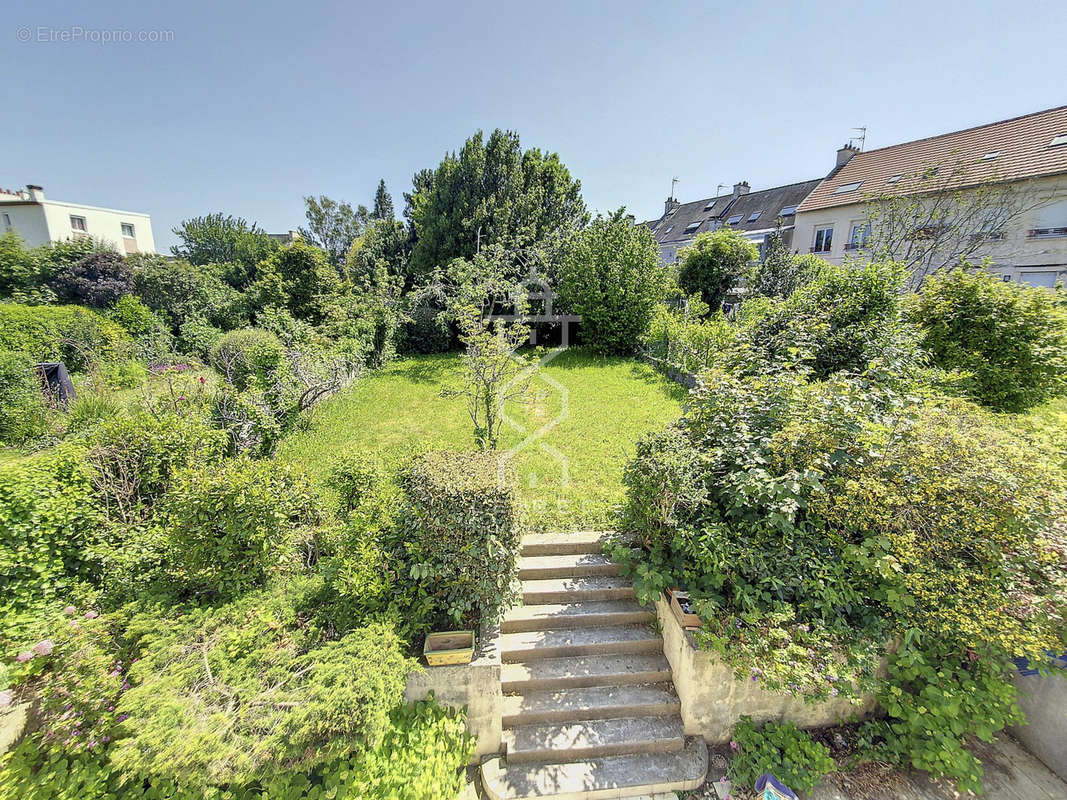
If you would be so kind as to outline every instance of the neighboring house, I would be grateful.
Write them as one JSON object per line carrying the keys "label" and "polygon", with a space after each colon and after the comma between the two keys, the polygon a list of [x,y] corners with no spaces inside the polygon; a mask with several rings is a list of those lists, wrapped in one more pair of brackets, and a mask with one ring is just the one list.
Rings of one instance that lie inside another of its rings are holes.
{"label": "neighboring house", "polygon": [[110,243],[121,253],[155,253],[155,247],[149,214],[82,205],[46,199],[42,187],[29,184],[25,190],[15,191],[0,189],[0,232],[14,229],[28,246],[33,247],[63,240],[90,237]]}
{"label": "neighboring house", "polygon": [[[936,185],[937,179],[921,176],[924,170],[948,164],[952,175],[939,191],[956,190],[976,196],[974,186],[1005,186],[1035,200],[990,236],[975,235],[981,247],[968,257],[973,262],[992,259],[993,270],[1008,280],[1049,287],[1067,276],[1067,106],[1057,108],[965,130],[864,152],[849,146],[838,151],[836,167],[800,205],[796,218],[792,250],[803,253],[812,252],[838,265],[851,255],[863,255],[870,235],[867,200],[872,197],[901,196],[920,198],[932,195],[922,189],[926,180]],[[915,236],[930,235],[921,229]]]}
{"label": "neighboring house", "polygon": [[660,249],[663,263],[674,263],[678,258],[678,250],[690,244],[698,234],[724,227],[736,230],[761,247],[761,257],[766,236],[775,230],[780,221],[783,239],[787,248],[791,246],[794,216],[799,205],[821,181],[817,179],[753,192],[746,181],[734,185],[733,193],[682,204],[672,197],[665,202],[664,216],[656,220],[643,223],[652,230]]}
{"label": "neighboring house", "polygon": [[290,230],[286,233],[268,233],[266,236],[282,245],[288,245],[301,238],[299,231],[294,230]]}

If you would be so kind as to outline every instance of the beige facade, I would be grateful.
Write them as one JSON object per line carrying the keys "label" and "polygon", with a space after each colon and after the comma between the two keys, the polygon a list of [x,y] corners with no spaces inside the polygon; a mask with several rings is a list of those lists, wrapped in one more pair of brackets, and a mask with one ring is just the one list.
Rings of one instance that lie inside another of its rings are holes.
{"label": "beige facade", "polygon": [[[973,257],[973,261],[992,260],[993,271],[1009,280],[1040,286],[1052,287],[1058,278],[1067,283],[1067,175],[1029,180],[1027,189],[1041,204],[1017,220],[1001,239],[991,241]],[[867,219],[867,211],[863,202],[842,205],[808,211],[801,209],[797,215],[792,249],[799,253],[813,253],[836,265],[850,258],[863,258],[867,252],[854,244],[861,240]]]}

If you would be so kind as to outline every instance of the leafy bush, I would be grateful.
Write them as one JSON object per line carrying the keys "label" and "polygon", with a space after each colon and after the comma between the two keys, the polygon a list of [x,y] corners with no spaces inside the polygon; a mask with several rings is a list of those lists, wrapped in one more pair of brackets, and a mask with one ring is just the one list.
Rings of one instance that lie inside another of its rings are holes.
{"label": "leafy bush", "polygon": [[276,372],[286,366],[285,350],[277,336],[264,330],[256,328],[246,328],[223,334],[211,349],[210,362],[239,392],[254,386],[261,388],[268,386],[274,381]]}
{"label": "leafy bush", "polygon": [[561,258],[559,295],[562,307],[581,316],[581,340],[595,352],[603,354],[631,354],[649,325],[656,303],[663,298],[667,283],[667,272],[661,263],[657,243],[647,227],[633,225],[620,211],[609,217],[599,216],[586,228],[573,234],[565,247]]}
{"label": "leafy bush", "polygon": [[92,500],[90,477],[79,449],[71,446],[61,446],[53,451],[22,463],[0,466],[0,586],[5,610],[25,608],[38,603],[63,600],[75,581],[88,576],[89,568],[84,559],[84,548],[93,538],[100,517]]}
{"label": "leafy bush", "polygon": [[929,276],[911,308],[911,317],[922,329],[924,348],[930,352],[936,365],[945,369],[963,371],[968,377],[965,386],[968,395],[981,404],[1003,411],[1023,411],[1067,390],[1067,312],[1055,307],[1053,294],[1046,290],[1003,281],[984,269],[957,269],[946,273]]}
{"label": "leafy bush", "polygon": [[406,353],[424,354],[446,352],[451,348],[454,334],[449,318],[446,312],[423,301],[409,311],[409,320],[403,328],[403,338],[399,349]]}
{"label": "leafy bush", "polygon": [[169,261],[161,256],[149,255],[138,255],[126,258],[134,269],[133,280],[134,290],[150,309],[163,317],[174,333],[192,320],[201,319],[214,327],[229,330],[247,324],[248,316],[244,295],[224,282],[213,265],[194,266],[184,261]]}
{"label": "leafy bush", "polygon": [[106,391],[101,391],[86,387],[79,392],[74,400],[69,403],[67,411],[67,435],[86,435],[102,423],[120,415],[125,411],[124,406],[117,400],[115,396]]}
{"label": "leafy bush", "polygon": [[688,294],[700,294],[704,302],[715,312],[720,309],[728,291],[740,282],[749,263],[759,257],[758,247],[732,228],[722,228],[716,231],[700,233],[690,245],[680,250],[678,254],[681,262],[677,280],[679,287]]}
{"label": "leafy bush", "polygon": [[100,309],[112,307],[119,298],[133,291],[133,274],[122,255],[112,252],[96,252],[60,270],[50,282],[50,287],[55,293],[60,303],[78,304]]}
{"label": "leafy bush", "polygon": [[268,575],[278,571],[286,557],[295,547],[295,536],[298,530],[319,521],[317,498],[306,480],[287,467],[272,461],[251,461],[238,459],[214,465],[191,467],[178,473],[166,497],[162,514],[177,580],[190,591],[224,597],[231,597],[264,585]]}
{"label": "leafy bush", "polygon": [[649,329],[641,341],[643,352],[654,359],[660,367],[674,368],[694,375],[719,362],[724,354],[737,347],[738,333],[737,326],[733,325],[720,312],[705,318],[706,306],[696,297],[689,299],[686,309],[681,311],[672,309],[664,305],[658,305],[650,322]]}
{"label": "leafy bush", "polygon": [[212,352],[223,335],[223,331],[213,326],[202,318],[192,317],[182,323],[178,332],[178,344],[180,351],[208,361]]}
{"label": "leafy bush", "polygon": [[827,746],[812,740],[811,735],[800,729],[792,722],[767,722],[757,728],[749,716],[743,716],[735,726],[731,745],[734,752],[728,769],[733,782],[749,789],[762,774],[769,773],[794,791],[811,792],[824,776],[836,768]]}
{"label": "leafy bush", "polygon": [[126,773],[173,780],[186,788],[249,783],[330,763],[353,752],[377,746],[390,729],[390,712],[402,702],[406,677],[414,663],[402,654],[400,640],[386,624],[372,623],[336,641],[321,643],[308,638],[294,609],[301,605],[298,587],[251,595],[218,609],[193,612],[164,624],[152,614],[132,620],[129,635],[141,658],[130,668],[131,689],[124,694],[116,709],[131,719],[110,751],[113,763]]}
{"label": "leafy bush", "polygon": [[32,362],[63,361],[71,371],[85,369],[95,363],[127,359],[132,352],[132,342],[126,331],[119,325],[90,310],[76,306],[29,306],[14,304],[0,304],[0,349],[22,354]]}
{"label": "leafy bush", "polygon": [[432,588],[437,625],[476,626],[494,623],[513,598],[513,581],[521,531],[520,507],[513,474],[498,454],[437,451],[415,457],[399,476],[406,500],[401,518],[411,560],[410,579]]}
{"label": "leafy bush", "polygon": [[751,268],[746,285],[752,295],[766,297],[787,298],[796,290],[813,281],[828,264],[813,254],[800,255],[792,253],[784,246],[780,230],[768,236],[764,257]]}
{"label": "leafy bush", "polygon": [[0,445],[23,445],[45,436],[51,430],[51,412],[42,392],[42,384],[31,363],[21,354],[0,351]]}
{"label": "leafy bush", "polygon": [[334,302],[341,286],[337,271],[329,261],[325,252],[302,241],[298,240],[278,250],[258,265],[259,276],[251,290],[261,306],[273,306],[286,309],[297,318],[319,324],[325,317],[328,307]]}

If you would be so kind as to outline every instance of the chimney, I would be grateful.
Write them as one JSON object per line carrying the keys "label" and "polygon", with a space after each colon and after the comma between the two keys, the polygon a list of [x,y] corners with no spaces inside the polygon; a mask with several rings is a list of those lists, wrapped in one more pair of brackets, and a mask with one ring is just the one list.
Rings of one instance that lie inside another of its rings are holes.
{"label": "chimney", "polygon": [[673,197],[668,197],[665,202],[665,207],[664,216],[671,214],[679,205],[678,201]]}
{"label": "chimney", "polygon": [[860,152],[859,148],[850,142],[837,150],[836,159],[836,168],[840,168],[847,164],[858,152]]}
{"label": "chimney", "polygon": [[733,199],[735,200],[742,195],[748,194],[750,191],[750,186],[747,181],[743,181],[734,185],[733,190]]}
{"label": "chimney", "polygon": [[626,218],[632,226],[636,224],[636,218],[634,214],[628,214],[627,213]]}
{"label": "chimney", "polygon": [[45,199],[44,191],[42,187],[38,185],[27,185],[27,191],[29,195],[29,199],[33,202],[43,202]]}

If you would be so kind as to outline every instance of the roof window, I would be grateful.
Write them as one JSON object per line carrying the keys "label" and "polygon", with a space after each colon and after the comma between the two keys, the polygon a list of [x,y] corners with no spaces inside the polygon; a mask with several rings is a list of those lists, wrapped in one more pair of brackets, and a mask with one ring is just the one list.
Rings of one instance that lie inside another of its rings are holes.
{"label": "roof window", "polygon": [[887,184],[893,184],[899,182],[903,178],[903,174],[897,174],[888,178],[886,181]]}
{"label": "roof window", "polygon": [[844,184],[836,188],[832,193],[836,195],[851,192],[857,190],[862,185],[862,181],[855,182]]}
{"label": "roof window", "polygon": [[762,209],[751,213],[747,220],[750,223],[756,221],[760,217],[763,212]]}
{"label": "roof window", "polygon": [[790,216],[795,215],[798,207],[797,205],[790,205],[782,208],[780,212],[780,216]]}
{"label": "roof window", "polygon": [[733,225],[739,223],[743,217],[743,214],[737,214],[733,215],[727,219],[727,224]]}
{"label": "roof window", "polygon": [[1054,147],[1067,145],[1067,133],[1055,135],[1051,141],[1049,146]]}
{"label": "roof window", "polygon": [[988,152],[982,156],[981,161],[991,161],[996,159],[1000,154],[999,150],[995,151]]}
{"label": "roof window", "polygon": [[687,225],[685,229],[685,233],[691,233],[695,231],[702,224],[703,220],[698,220]]}

